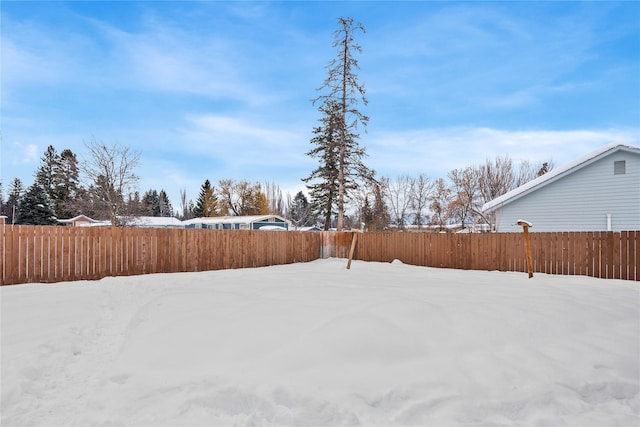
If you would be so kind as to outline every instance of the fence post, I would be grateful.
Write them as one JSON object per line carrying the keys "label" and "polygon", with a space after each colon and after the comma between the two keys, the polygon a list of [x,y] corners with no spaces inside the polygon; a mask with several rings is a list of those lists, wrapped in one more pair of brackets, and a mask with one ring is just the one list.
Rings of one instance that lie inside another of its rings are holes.
{"label": "fence post", "polygon": [[524,241],[525,245],[526,257],[528,273],[528,277],[531,278],[533,277],[533,270],[532,255],[531,250],[530,239],[528,229],[533,226],[530,222],[523,220],[519,219],[516,224],[523,227]]}
{"label": "fence post", "polygon": [[354,231],[352,234],[352,239],[348,262],[347,267],[347,269],[350,269],[351,264],[357,241],[359,233]]}

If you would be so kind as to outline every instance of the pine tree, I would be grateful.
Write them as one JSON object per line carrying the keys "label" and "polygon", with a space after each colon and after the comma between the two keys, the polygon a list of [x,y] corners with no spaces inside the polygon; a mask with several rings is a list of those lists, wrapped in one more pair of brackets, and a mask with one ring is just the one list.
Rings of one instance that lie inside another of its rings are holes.
{"label": "pine tree", "polygon": [[550,162],[543,162],[542,166],[540,168],[537,173],[537,177],[539,177],[549,172],[552,168],[552,167],[550,164]]}
{"label": "pine tree", "polygon": [[135,191],[134,193],[129,195],[129,198],[127,202],[127,211],[133,216],[147,215],[146,214],[140,195],[139,191]]}
{"label": "pine tree", "polygon": [[362,203],[360,221],[359,227],[363,226],[366,231],[381,231],[387,229],[390,223],[390,217],[387,206],[384,200],[382,186],[379,182],[371,181],[368,186],[367,190],[364,195]]}
{"label": "pine tree", "polygon": [[372,221],[368,225],[369,231],[381,231],[387,229],[391,221],[387,205],[385,204],[380,185],[376,182],[372,182],[374,200]]}
{"label": "pine tree", "polygon": [[339,107],[337,103],[329,100],[319,107],[322,116],[319,120],[321,124],[313,130],[314,137],[309,141],[316,146],[306,154],[319,160],[320,165],[306,178],[301,179],[305,182],[314,182],[307,185],[311,198],[311,209],[313,214],[323,218],[325,231],[331,228],[331,221],[337,204],[338,186],[338,163],[339,151],[337,142],[339,130]]}
{"label": "pine tree", "polygon": [[59,168],[60,157],[53,146],[49,145],[41,158],[41,163],[35,174],[35,183],[42,188],[47,195],[54,207],[55,205],[57,196],[56,192],[57,186],[57,179],[56,175]]}
{"label": "pine tree", "polygon": [[35,182],[51,197],[54,191],[56,182],[55,177],[56,170],[60,158],[54,147],[50,145],[41,158],[41,163],[35,175]]}
{"label": "pine tree", "polygon": [[200,191],[196,204],[192,211],[194,217],[198,218],[201,217],[210,217],[219,215],[218,202],[214,189],[211,185],[210,181],[207,178],[202,185]]}
{"label": "pine tree", "polygon": [[58,218],[70,218],[82,213],[78,206],[78,202],[81,192],[78,161],[76,155],[69,149],[65,149],[60,154],[54,169],[54,178],[55,188],[53,194],[54,210]]}
{"label": "pine tree", "polygon": [[159,192],[156,190],[149,190],[143,195],[141,203],[141,208],[138,213],[146,216],[163,217],[173,216],[173,209],[166,193],[163,189]]}
{"label": "pine tree", "polygon": [[39,184],[34,183],[27,191],[23,197],[18,209],[16,224],[43,225],[53,225],[57,224],[56,218],[52,206],[51,202],[45,190]]}
{"label": "pine tree", "polygon": [[7,217],[6,223],[12,224],[17,221],[17,215],[23,195],[24,191],[24,187],[21,180],[19,178],[15,178],[12,182],[8,192],[8,196],[5,207],[5,213]]}
{"label": "pine tree", "polygon": [[142,197],[141,204],[142,207],[141,214],[145,216],[157,216],[157,209],[159,201],[158,192],[155,190],[147,190]]}
{"label": "pine tree", "polygon": [[302,191],[299,191],[294,198],[289,207],[289,218],[295,226],[300,227],[307,226],[311,224],[312,220],[310,205],[306,197]]}
{"label": "pine tree", "polygon": [[369,118],[358,110],[357,106],[360,101],[366,106],[365,87],[358,82],[358,75],[354,72],[360,68],[354,54],[363,52],[361,48],[355,41],[354,35],[357,31],[366,32],[361,23],[354,23],[353,18],[342,18],[338,18],[339,29],[334,33],[333,47],[337,49],[337,57],[329,63],[327,69],[328,75],[320,89],[328,89],[328,94],[317,97],[313,104],[320,102],[322,110],[332,116],[332,120],[337,127],[336,133],[331,135],[336,152],[337,192],[336,196],[337,210],[337,227],[340,231],[344,226],[345,201],[348,196],[350,176],[361,174],[367,179],[372,176],[372,172],[362,165],[362,158],[365,154],[364,149],[360,148],[357,141],[360,136],[353,131],[360,125],[366,127]]}
{"label": "pine tree", "polygon": [[164,189],[160,189],[162,190],[158,193],[158,206],[157,208],[158,212],[157,216],[164,217],[168,217],[173,216],[173,208],[167,194]]}

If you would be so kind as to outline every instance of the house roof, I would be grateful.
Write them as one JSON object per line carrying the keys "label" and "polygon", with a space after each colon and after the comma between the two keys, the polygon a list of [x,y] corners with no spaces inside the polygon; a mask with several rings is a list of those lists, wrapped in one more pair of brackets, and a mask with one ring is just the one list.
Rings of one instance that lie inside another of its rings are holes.
{"label": "house roof", "polygon": [[69,219],[58,219],[57,221],[64,224],[67,223],[72,223],[76,221],[82,221],[97,222],[97,221],[85,215],[78,215],[74,217]]}
{"label": "house roof", "polygon": [[490,212],[527,194],[537,190],[557,180],[617,151],[626,151],[640,154],[640,146],[635,146],[630,144],[618,143],[610,143],[579,158],[558,168],[552,170],[547,173],[484,204],[482,208],[482,212]]}
{"label": "house roof", "polygon": [[232,216],[210,217],[205,217],[195,218],[183,221],[182,224],[186,225],[191,224],[250,224],[266,220],[270,218],[276,218],[282,221],[282,222],[286,222],[286,219],[281,217],[277,215],[253,215],[251,216]]}
{"label": "house roof", "polygon": [[184,224],[178,219],[174,217],[163,217],[141,216],[137,216],[139,217],[127,218],[129,225],[141,227],[165,227],[169,226],[174,227],[180,227]]}

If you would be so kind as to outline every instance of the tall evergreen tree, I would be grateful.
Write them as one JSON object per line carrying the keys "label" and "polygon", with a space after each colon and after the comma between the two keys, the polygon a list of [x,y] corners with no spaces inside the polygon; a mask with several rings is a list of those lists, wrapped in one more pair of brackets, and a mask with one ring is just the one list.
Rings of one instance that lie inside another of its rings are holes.
{"label": "tall evergreen tree", "polygon": [[[106,201],[99,196],[99,192],[91,185],[86,189],[80,186],[78,193],[78,195],[74,203],[74,206],[77,212],[88,216],[97,220],[109,220],[109,209]],[[135,202],[130,205],[135,207]],[[134,194],[134,200],[135,198],[135,192]],[[131,199],[131,194],[129,198]]]}
{"label": "tall evergreen tree", "polygon": [[319,166],[310,173],[309,177],[303,179],[307,184],[311,198],[311,209],[313,214],[323,218],[325,231],[331,228],[331,221],[337,204],[338,188],[338,165],[339,151],[338,147],[339,121],[339,105],[329,100],[320,106],[319,111],[323,114],[319,120],[321,124],[313,130],[314,137],[309,141],[316,146],[306,154],[319,160]]}
{"label": "tall evergreen tree", "polygon": [[143,194],[141,202],[142,208],[140,214],[146,216],[160,216],[157,213],[159,202],[159,198],[157,190],[149,190]]}
{"label": "tall evergreen tree", "polygon": [[19,178],[15,178],[10,185],[7,199],[5,207],[5,213],[7,217],[6,223],[12,224],[17,221],[17,215],[23,195],[25,190],[21,180]]}
{"label": "tall evergreen tree", "polygon": [[22,199],[17,212],[17,224],[42,225],[53,225],[57,224],[56,218],[52,206],[51,202],[45,190],[39,184],[34,183],[27,191]]}
{"label": "tall evergreen tree", "polygon": [[390,217],[388,208],[385,203],[380,183],[372,181],[371,184],[373,195],[373,205],[371,208],[371,217],[369,222],[365,226],[370,231],[381,231],[387,229],[390,223]]}
{"label": "tall evergreen tree", "polygon": [[56,172],[59,166],[60,157],[53,146],[50,144],[41,158],[41,163],[35,174],[35,183],[41,187],[52,202],[55,198],[56,183]]}
{"label": "tall evergreen tree", "polygon": [[295,196],[291,203],[289,207],[289,218],[295,226],[300,227],[311,225],[312,223],[311,207],[306,197],[302,191],[299,191]]}
{"label": "tall evergreen tree", "polygon": [[129,195],[127,203],[127,211],[133,216],[137,216],[146,215],[139,191],[136,191]]}
{"label": "tall evergreen tree", "polygon": [[203,184],[202,184],[198,198],[192,211],[194,217],[210,217],[219,215],[218,202],[214,189],[211,185],[210,181],[207,178]]}
{"label": "tall evergreen tree", "polygon": [[354,37],[356,32],[360,31],[365,34],[365,27],[360,23],[355,23],[352,18],[339,17],[338,21],[339,27],[335,32],[333,46],[337,51],[337,56],[329,64],[327,68],[328,74],[320,90],[325,89],[329,92],[316,98],[315,102],[325,106],[324,111],[331,111],[331,115],[335,115],[334,121],[337,126],[336,140],[332,143],[336,145],[337,155],[336,163],[337,173],[337,229],[342,230],[344,223],[345,200],[348,196],[349,188],[349,176],[357,174],[371,175],[371,171],[365,168],[361,161],[366,152],[358,144],[359,135],[353,131],[360,125],[366,127],[369,118],[361,113],[357,107],[360,102],[366,106],[367,102],[364,85],[360,84],[356,72],[360,67],[354,54],[362,52],[361,46],[357,44]]}
{"label": "tall evergreen tree", "polygon": [[158,195],[157,216],[164,217],[168,217],[173,216],[173,208],[167,194],[164,189],[161,189]]}
{"label": "tall evergreen tree", "polygon": [[537,173],[537,177],[539,177],[549,172],[553,167],[552,162],[550,161],[546,162],[543,162],[543,163]]}
{"label": "tall evergreen tree", "polygon": [[160,217],[167,217],[173,215],[173,209],[166,193],[163,189],[159,192],[156,190],[149,190],[144,194],[141,202],[142,208],[140,212],[141,215]]}
{"label": "tall evergreen tree", "polygon": [[54,210],[58,218],[70,218],[85,212],[82,212],[78,205],[81,189],[79,173],[79,166],[77,156],[69,149],[65,149],[60,154],[54,170],[54,179],[55,187],[52,198],[54,206]]}

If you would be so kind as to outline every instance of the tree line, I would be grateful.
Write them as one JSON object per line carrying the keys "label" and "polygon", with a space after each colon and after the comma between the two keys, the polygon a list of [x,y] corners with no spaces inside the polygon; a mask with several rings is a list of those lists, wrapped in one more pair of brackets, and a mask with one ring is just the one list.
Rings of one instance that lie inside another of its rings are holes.
{"label": "tree line", "polygon": [[94,140],[86,144],[88,152],[85,160],[80,160],[72,150],[66,149],[59,153],[53,145],[46,149],[34,174],[34,182],[27,188],[19,178],[14,178],[9,185],[6,197],[2,181],[0,181],[0,215],[5,215],[8,224],[56,225],[59,219],[69,219],[79,215],[85,215],[94,219],[108,221],[115,225],[125,225],[134,217],[145,216],[189,218],[228,215],[250,215],[275,214],[288,217],[295,225],[304,226],[313,224],[308,200],[301,191],[292,199],[288,193],[285,199],[279,187],[271,183],[260,184],[242,180],[221,179],[215,188],[208,179],[202,184],[197,200],[188,200],[186,189],[180,189],[180,207],[176,210],[164,189],[150,189],[141,194],[137,188],[139,178],[135,171],[141,155],[128,147],[117,144],[110,145]]}
{"label": "tree line", "polygon": [[450,171],[446,178],[431,179],[424,173],[415,176],[377,177],[376,172],[365,165],[366,149],[360,145],[361,131],[365,132],[369,119],[359,108],[367,105],[365,86],[358,79],[359,64],[356,56],[363,51],[356,39],[356,35],[366,33],[364,26],[350,18],[339,17],[333,43],[337,55],[326,66],[327,76],[318,90],[320,94],[312,102],[319,114],[318,125],[312,129],[311,148],[306,154],[318,161],[318,165],[307,177],[303,178],[309,197],[302,191],[284,196],[277,184],[220,179],[215,187],[208,178],[202,183],[196,201],[188,199],[186,189],[180,189],[180,207],[175,210],[164,189],[149,189],[141,195],[137,188],[139,178],[135,171],[141,154],[120,144],[108,145],[95,139],[86,144],[88,152],[85,160],[79,161],[75,153],[68,149],[58,153],[52,145],[47,148],[35,173],[34,183],[27,189],[17,177],[10,183],[6,200],[0,181],[0,214],[5,215],[9,224],[55,224],[59,218],[70,218],[83,214],[95,219],[108,220],[114,225],[126,225],[127,219],[136,216],[176,216],[181,219],[227,215],[252,215],[275,214],[286,218],[299,227],[316,225],[324,229],[404,230],[408,227],[442,229],[453,223],[465,226],[478,223],[493,224],[493,218],[488,217],[480,210],[483,204],[549,171],[553,166],[551,161],[533,164],[523,160],[517,167],[508,156],[487,159],[483,164]]}
{"label": "tree line", "polygon": [[[11,181],[5,198],[4,185],[0,180],[0,214],[6,216],[8,224],[27,224],[52,225],[59,219],[71,218],[82,214],[98,220],[108,220],[117,225],[126,225],[127,218],[138,216],[175,217],[182,219],[228,215],[254,215],[275,214],[286,218],[298,227],[317,225],[321,228],[337,228],[338,218],[335,210],[323,210],[327,195],[311,186],[311,201],[302,190],[293,195],[284,193],[276,183],[263,183],[241,180],[221,179],[214,186],[208,178],[203,183],[195,200],[187,199],[187,189],[181,189],[179,207],[175,208],[164,189],[149,189],[141,194],[136,187],[138,179],[134,169],[139,160],[139,154],[126,147],[92,141],[88,146],[89,155],[86,161],[79,161],[77,155],[67,148],[59,153],[52,145],[46,149],[34,174],[34,183],[27,188],[18,177]],[[480,211],[483,204],[549,171],[554,166],[551,161],[536,163],[523,161],[516,165],[508,155],[487,160],[482,164],[452,170],[443,178],[432,179],[427,174],[372,177],[356,185],[350,185],[345,204],[343,227],[370,230],[404,230],[408,228],[443,228],[450,224],[459,224],[463,227],[481,223],[492,224],[492,218],[488,218]]]}

